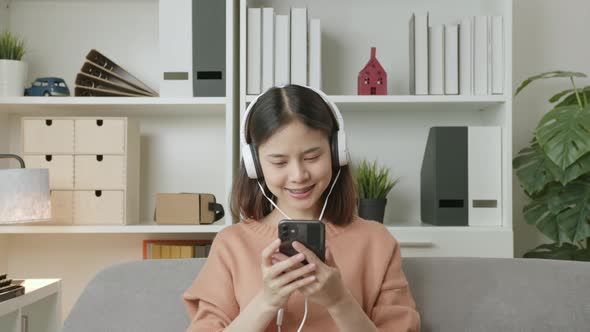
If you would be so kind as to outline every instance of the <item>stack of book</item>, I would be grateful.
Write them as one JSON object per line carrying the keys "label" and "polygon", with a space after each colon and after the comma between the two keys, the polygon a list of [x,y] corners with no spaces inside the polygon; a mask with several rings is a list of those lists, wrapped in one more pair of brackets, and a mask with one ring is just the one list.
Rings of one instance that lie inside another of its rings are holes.
{"label": "stack of book", "polygon": [[308,20],[307,8],[291,8],[290,13],[286,15],[275,14],[274,8],[248,8],[247,15],[247,55],[246,59],[247,83],[247,94],[256,95],[261,93],[272,87],[290,84],[295,84],[314,87],[321,90],[321,42],[320,19],[314,19]]}
{"label": "stack of book", "polygon": [[477,16],[461,18],[458,24],[439,24],[429,25],[429,14],[423,15],[413,15],[410,24],[410,94],[421,95],[498,95],[504,94],[504,29],[502,16]]}
{"label": "stack of book", "polygon": [[77,75],[75,81],[75,96],[112,96],[135,97],[153,97],[158,96],[158,93],[139,80],[114,62],[96,50],[93,49],[87,54],[86,59],[80,71]]}
{"label": "stack of book", "polygon": [[204,258],[208,257],[212,241],[210,240],[143,240],[143,259],[166,259],[189,258]]}

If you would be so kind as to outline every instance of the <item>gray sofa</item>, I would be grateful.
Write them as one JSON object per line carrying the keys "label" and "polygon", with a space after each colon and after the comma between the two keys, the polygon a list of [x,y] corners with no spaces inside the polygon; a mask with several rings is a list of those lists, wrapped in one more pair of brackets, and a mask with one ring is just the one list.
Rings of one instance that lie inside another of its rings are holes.
{"label": "gray sofa", "polygon": [[[590,263],[545,260],[477,258],[404,258],[403,266],[422,317],[422,331],[537,331],[590,331]],[[64,323],[63,332],[120,331],[184,331],[189,323],[181,295],[198,273],[205,259],[184,259],[180,260],[147,260],[114,265],[98,273],[83,292]]]}

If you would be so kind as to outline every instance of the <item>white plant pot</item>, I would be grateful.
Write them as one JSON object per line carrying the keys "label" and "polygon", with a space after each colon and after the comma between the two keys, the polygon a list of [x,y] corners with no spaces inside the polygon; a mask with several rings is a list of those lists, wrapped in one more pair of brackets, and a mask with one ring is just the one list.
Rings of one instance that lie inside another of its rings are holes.
{"label": "white plant pot", "polygon": [[27,72],[27,66],[25,62],[21,61],[0,59],[0,96],[24,96],[25,83]]}

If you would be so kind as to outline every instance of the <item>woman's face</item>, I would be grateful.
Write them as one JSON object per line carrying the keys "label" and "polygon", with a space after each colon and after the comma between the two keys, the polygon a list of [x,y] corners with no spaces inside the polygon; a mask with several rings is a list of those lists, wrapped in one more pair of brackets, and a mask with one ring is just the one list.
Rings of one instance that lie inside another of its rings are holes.
{"label": "woman's face", "polygon": [[259,158],[266,183],[271,192],[277,197],[277,206],[292,218],[317,219],[324,202],[320,202],[321,196],[329,184],[332,176],[330,146],[327,138],[321,131],[307,127],[301,122],[296,120],[281,128],[264,143],[259,146],[258,153]]}

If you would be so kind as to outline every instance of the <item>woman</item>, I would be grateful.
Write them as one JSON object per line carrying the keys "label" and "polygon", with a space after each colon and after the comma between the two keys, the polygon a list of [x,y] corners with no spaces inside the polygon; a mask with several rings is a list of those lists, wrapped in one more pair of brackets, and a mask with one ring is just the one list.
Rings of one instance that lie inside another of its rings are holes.
{"label": "woman", "polygon": [[[420,318],[402,270],[399,244],[382,224],[364,220],[355,215],[357,197],[350,169],[342,119],[336,107],[322,92],[304,86],[290,85],[270,89],[255,99],[245,113],[241,133],[243,161],[233,188],[231,203],[232,215],[242,221],[217,233],[206,263],[191,287],[183,295],[192,321],[187,331],[292,331],[301,326],[310,331],[420,331]],[[326,225],[326,258],[324,263],[311,250],[296,242],[292,245],[300,254],[288,257],[280,253],[277,226],[282,219],[320,220]],[[310,264],[301,264],[306,259]]]}

